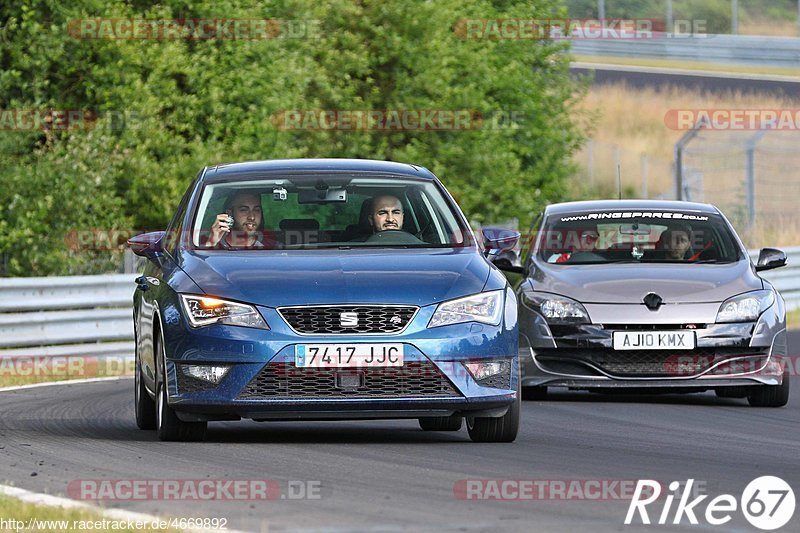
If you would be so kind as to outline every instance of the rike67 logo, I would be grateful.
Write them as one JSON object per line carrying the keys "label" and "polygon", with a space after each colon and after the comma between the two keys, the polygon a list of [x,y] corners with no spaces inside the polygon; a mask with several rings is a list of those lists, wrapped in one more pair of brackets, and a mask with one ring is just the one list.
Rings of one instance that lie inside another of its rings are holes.
{"label": "rike67 logo", "polygon": [[[709,495],[700,495],[690,500],[695,479],[688,479],[680,492],[681,484],[676,480],[669,484],[669,493],[663,496],[661,484],[654,480],[638,480],[624,523],[628,525],[634,523],[637,514],[641,524],[651,524],[651,516],[647,511],[654,512],[653,519],[655,524],[662,525],[670,523],[674,525],[681,524],[684,518],[692,525],[699,525],[698,517],[704,518],[706,523],[715,526],[727,524],[733,518],[733,514],[740,511],[751,525],[762,530],[774,530],[786,525],[793,516],[796,502],[793,490],[783,479],[773,476],[763,476],[753,480],[745,487],[740,499],[730,494],[721,494],[706,502],[704,511],[702,505]],[[663,506],[654,503],[663,497]],[[673,512],[673,502],[677,501]]]}

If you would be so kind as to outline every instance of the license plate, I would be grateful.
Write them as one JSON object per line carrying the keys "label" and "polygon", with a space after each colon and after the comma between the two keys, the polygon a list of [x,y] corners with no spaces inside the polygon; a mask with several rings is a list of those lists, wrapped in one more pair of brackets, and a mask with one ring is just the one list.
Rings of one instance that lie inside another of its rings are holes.
{"label": "license plate", "polygon": [[695,348],[695,333],[692,331],[624,331],[624,332],[613,332],[613,348],[616,350],[652,350],[661,349],[690,350]]}
{"label": "license plate", "polygon": [[312,367],[317,368],[387,367],[403,367],[403,344],[397,343],[395,344],[301,344],[295,346],[295,366],[302,368]]}

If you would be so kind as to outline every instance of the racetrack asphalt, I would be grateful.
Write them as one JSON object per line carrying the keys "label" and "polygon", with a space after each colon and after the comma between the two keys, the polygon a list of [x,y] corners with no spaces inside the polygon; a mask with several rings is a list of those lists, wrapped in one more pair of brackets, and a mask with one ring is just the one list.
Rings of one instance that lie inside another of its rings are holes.
{"label": "racetrack asphalt", "polygon": [[[584,481],[628,481],[649,478],[664,482],[693,480],[710,495],[731,494],[738,499],[748,482],[763,475],[779,476],[800,492],[800,378],[793,377],[790,404],[783,408],[751,408],[745,400],[716,398],[713,393],[648,396],[607,396],[578,392],[554,392],[548,401],[524,401],[520,434],[513,444],[474,444],[463,429],[457,433],[422,432],[415,421],[296,422],[231,422],[210,424],[206,443],[161,443],[152,432],[137,430],[133,416],[133,383],[131,379],[0,392],[0,482],[34,491],[67,495],[69,483],[78,480],[207,480],[271,479],[279,483],[282,497],[289,496],[289,483],[320,482],[319,499],[275,499],[264,501],[178,501],[148,500],[104,501],[101,505],[176,517],[222,517],[230,528],[252,531],[316,530],[337,531],[457,530],[462,531],[698,531],[756,531],[738,509],[725,526],[709,526],[702,517],[709,498],[697,506],[701,526],[671,525],[676,503],[666,525],[623,525],[630,500],[565,499],[504,501],[459,499],[453,489],[461,479]],[[800,332],[790,333],[790,354],[800,354]],[[800,532],[800,510],[782,530]],[[664,499],[649,506],[651,520],[658,520]]]}

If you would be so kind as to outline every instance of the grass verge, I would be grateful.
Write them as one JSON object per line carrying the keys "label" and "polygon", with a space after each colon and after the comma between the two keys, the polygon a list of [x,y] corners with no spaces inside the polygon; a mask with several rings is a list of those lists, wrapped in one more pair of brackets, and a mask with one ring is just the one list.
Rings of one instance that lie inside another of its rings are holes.
{"label": "grass verge", "polygon": [[[634,88],[623,83],[592,87],[575,111],[593,118],[590,140],[574,157],[578,170],[570,185],[570,198],[575,199],[611,198],[617,196],[617,163],[619,163],[623,198],[675,198],[674,146],[687,131],[675,127],[666,117],[681,110],[704,109],[784,109],[791,110],[800,108],[800,99],[732,90],[713,92],[670,86],[659,88]],[[730,217],[748,248],[800,245],[800,217],[796,209],[796,198],[800,191],[800,177],[795,170],[800,167],[800,153],[796,148],[796,131],[770,131],[759,143],[755,159],[756,181],[756,221],[752,227],[747,225],[744,199],[746,168],[745,146],[753,131],[707,131],[693,140],[684,158],[685,169],[704,186],[704,193],[695,199],[716,204]]]}
{"label": "grass verge", "polygon": [[0,388],[7,387],[47,382],[106,377],[133,376],[134,360],[130,359],[117,357],[61,356],[53,357],[34,356],[28,357],[0,358]]}
{"label": "grass verge", "polygon": [[173,528],[163,529],[152,528],[153,523],[143,523],[140,529],[134,522],[134,528],[128,528],[125,521],[105,517],[99,512],[94,512],[89,509],[71,509],[33,504],[21,501],[10,496],[0,495],[0,532],[34,531],[44,533],[55,533],[89,531],[145,532],[156,531],[163,533],[178,532],[183,530]]}

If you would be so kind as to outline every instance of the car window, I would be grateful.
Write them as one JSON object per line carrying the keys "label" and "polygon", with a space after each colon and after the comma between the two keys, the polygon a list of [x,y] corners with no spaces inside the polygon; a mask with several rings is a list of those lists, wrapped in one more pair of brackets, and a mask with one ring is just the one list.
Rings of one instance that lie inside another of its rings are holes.
{"label": "car window", "polygon": [[[285,178],[258,179],[208,184],[202,190],[193,230],[193,245],[204,248],[276,249],[342,247],[443,247],[470,245],[472,234],[464,225],[457,209],[433,181],[378,176],[295,175]],[[216,237],[214,225],[222,214],[231,216],[231,229],[217,245],[211,244]],[[384,216],[378,227],[375,216]]]}
{"label": "car window", "polygon": [[740,252],[729,227],[722,217],[710,213],[631,210],[594,213],[574,213],[551,215],[545,222],[543,229],[538,236],[536,253],[541,260],[555,264],[583,264],[621,262],[691,262],[716,263],[737,261],[740,257]]}
{"label": "car window", "polygon": [[163,248],[173,257],[177,257],[177,250],[181,240],[181,235],[184,229],[184,220],[194,187],[189,187],[185,193],[174,216],[166,230],[163,244]]}

